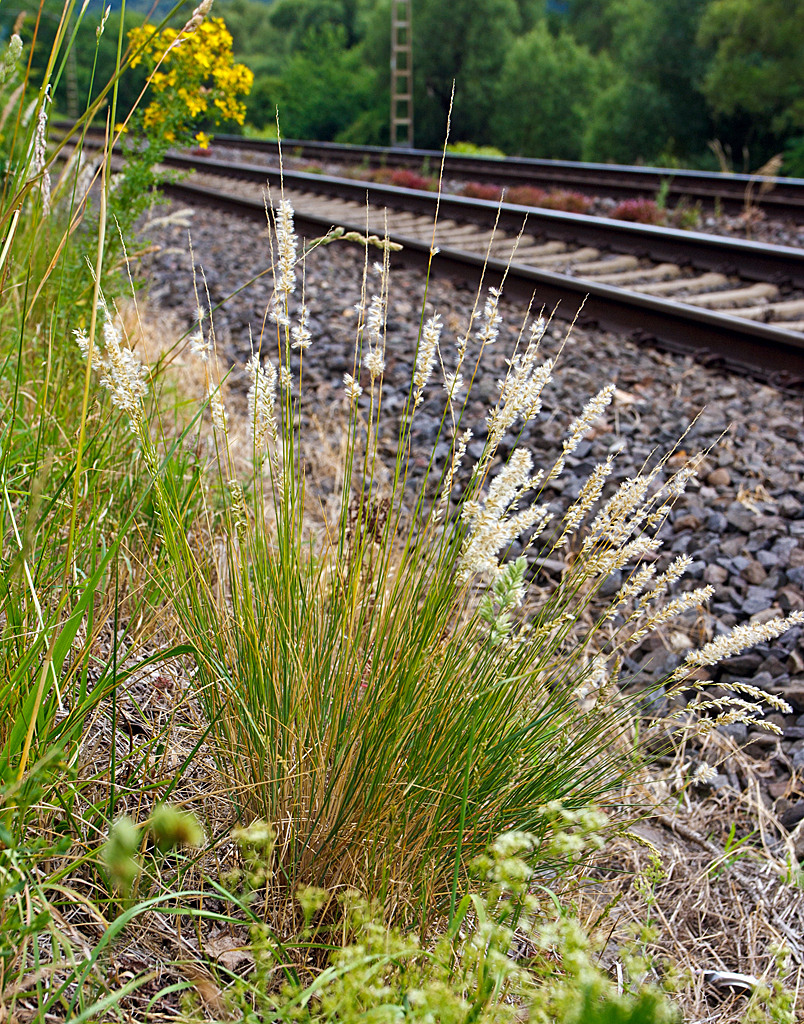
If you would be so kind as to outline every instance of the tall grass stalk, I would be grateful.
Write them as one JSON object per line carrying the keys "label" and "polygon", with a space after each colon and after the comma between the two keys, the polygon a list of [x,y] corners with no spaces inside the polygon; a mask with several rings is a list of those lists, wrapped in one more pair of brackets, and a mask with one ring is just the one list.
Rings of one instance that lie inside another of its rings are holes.
{"label": "tall grass stalk", "polygon": [[[145,502],[151,479],[131,469],[131,440],[124,420],[110,418],[110,409],[91,409],[91,355],[77,386],[78,354],[70,343],[72,332],[89,318],[89,336],[94,347],[99,293],[105,280],[120,291],[123,282],[111,276],[106,229],[110,182],[111,136],[101,166],[100,208],[97,218],[88,216],[88,192],[78,193],[84,128],[111,90],[114,105],[119,79],[134,54],[124,52],[123,36],[118,37],[116,70],[73,131],[56,148],[48,148],[49,95],[66,63],[87,5],[74,15],[75,0],[66,0],[25,129],[23,113],[29,106],[31,55],[22,74],[7,60],[0,95],[7,110],[17,107],[13,131],[2,137],[3,197],[0,207],[0,230],[6,228],[0,251],[0,304],[3,350],[0,386],[0,478],[3,532],[11,531],[17,552],[5,560],[0,625],[5,634],[5,682],[0,693],[4,713],[0,734],[4,773],[11,770],[22,779],[38,734],[49,735],[54,711],[76,713],[75,694],[65,698],[58,674],[73,660],[72,680],[81,679],[73,646],[79,630],[88,648],[94,638],[80,616],[93,620],[95,591],[105,591],[104,579],[124,535],[110,536],[110,484],[121,499],[118,524]],[[79,142],[53,188],[50,174],[68,139]],[[93,279],[87,289],[84,262],[94,241]],[[21,57],[22,43],[15,35],[8,51]]]}

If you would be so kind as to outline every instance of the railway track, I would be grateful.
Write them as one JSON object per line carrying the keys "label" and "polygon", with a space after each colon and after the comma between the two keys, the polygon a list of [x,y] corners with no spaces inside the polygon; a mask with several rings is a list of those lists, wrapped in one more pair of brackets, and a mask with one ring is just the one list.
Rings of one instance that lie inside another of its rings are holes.
{"label": "railway track", "polygon": [[[677,351],[694,352],[699,362],[752,372],[782,386],[804,388],[804,250],[539,209],[535,210],[451,196],[442,196],[435,241],[434,271],[477,285],[482,275],[489,286],[504,281],[507,294],[557,307],[557,316],[627,333]],[[320,237],[335,225],[361,233],[386,234],[404,247],[395,258],[424,266],[430,259],[436,198],[433,194],[311,174],[284,171],[284,191],[295,207],[299,233],[308,238]],[[261,221],[265,216],[263,190],[267,185],[276,201],[281,183],[278,169],[174,155],[164,161],[174,168],[196,171],[191,180],[165,185],[165,191],[186,202],[218,206]]]}
{"label": "railway track", "polygon": [[[618,199],[655,197],[664,184],[670,203],[684,199],[711,208],[719,205],[725,212],[740,212],[748,199],[770,216],[804,223],[804,179],[740,174],[728,174],[680,169],[590,163],[517,157],[495,158],[449,153],[444,157],[446,178],[490,183],[505,187],[528,185],[544,188],[576,189],[590,194]],[[313,162],[332,163],[371,168],[405,168],[419,172],[436,173],[441,166],[441,151],[365,146],[288,139],[283,141],[284,154]],[[275,142],[219,133],[213,144],[277,162],[279,152]],[[70,122],[56,121],[53,126],[61,130],[71,128]],[[101,129],[89,128],[89,138],[103,136]]]}
{"label": "railway track", "polygon": [[[524,185],[546,188],[571,189],[620,200],[631,198],[654,198],[664,184],[671,203],[684,199],[711,209],[718,205],[726,212],[738,212],[744,209],[748,200],[770,216],[804,223],[804,179],[780,177],[772,178],[746,174],[726,174],[692,170],[511,157],[497,158],[447,153],[445,159],[445,177],[509,187]],[[283,152],[311,162],[341,163],[372,168],[405,168],[418,172],[436,173],[440,167],[442,155],[440,151],[348,145],[287,139],[283,141]],[[217,135],[215,145],[278,158],[277,143],[229,135]]]}
{"label": "railway track", "polygon": [[428,265],[432,243],[439,249],[433,260],[433,271],[477,286],[482,278],[487,285],[499,285],[504,277],[506,295],[543,304],[561,318],[630,334],[635,340],[693,354],[699,362],[749,373],[780,386],[804,391],[804,250],[550,210],[521,207],[449,195],[441,196],[438,224],[433,238],[436,197],[433,193],[287,170],[281,176],[278,168],[172,154],[163,163],[193,173],[192,179],[164,184],[164,192],[193,205],[213,205],[264,222],[266,185],[276,201],[282,184],[296,211],[297,230],[308,239],[324,236],[334,225],[363,234],[386,234],[403,248],[394,258],[410,264]]}

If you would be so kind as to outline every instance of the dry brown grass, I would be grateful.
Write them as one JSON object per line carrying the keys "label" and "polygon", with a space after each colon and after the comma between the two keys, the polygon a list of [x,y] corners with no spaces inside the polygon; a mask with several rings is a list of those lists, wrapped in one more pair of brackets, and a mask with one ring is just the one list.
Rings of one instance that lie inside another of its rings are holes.
{"label": "dry brown grass", "polygon": [[[792,842],[765,805],[758,773],[763,767],[741,752],[730,739],[714,733],[702,743],[678,736],[672,763],[633,786],[617,809],[617,816],[633,822],[608,844],[589,872],[592,880],[579,899],[580,919],[590,927],[606,912],[596,931],[605,942],[600,960],[616,972],[621,948],[647,924],[651,932],[639,948],[652,967],[653,981],[671,972],[678,977],[673,997],[689,1024],[738,1024],[746,1019],[749,995],[718,985],[711,972],[734,972],[770,985],[776,978],[796,993],[796,1019],[804,1019],[804,897]],[[683,784],[697,759],[725,763],[749,782],[742,794],[726,788],[710,794]],[[779,949],[787,950],[781,972],[777,962]]]}

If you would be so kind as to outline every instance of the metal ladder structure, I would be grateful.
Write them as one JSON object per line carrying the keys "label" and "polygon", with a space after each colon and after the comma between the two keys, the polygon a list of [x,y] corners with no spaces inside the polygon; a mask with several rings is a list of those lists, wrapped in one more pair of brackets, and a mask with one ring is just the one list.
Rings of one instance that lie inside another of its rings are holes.
{"label": "metal ladder structure", "polygon": [[391,146],[413,148],[413,89],[412,66],[412,29],[411,0],[391,0]]}

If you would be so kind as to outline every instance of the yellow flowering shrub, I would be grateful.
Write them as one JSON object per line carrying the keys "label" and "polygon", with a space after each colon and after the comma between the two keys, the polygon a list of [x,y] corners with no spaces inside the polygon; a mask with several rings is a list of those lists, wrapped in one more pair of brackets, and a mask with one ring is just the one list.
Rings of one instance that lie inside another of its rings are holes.
{"label": "yellow flowering shrub", "polygon": [[[192,123],[201,116],[217,125],[225,120],[233,120],[240,124],[244,121],[246,107],[239,97],[248,95],[253,81],[253,73],[246,65],[234,63],[232,51],[232,38],[222,18],[207,18],[193,32],[183,33],[173,29],[166,29],[159,33],[151,26],[139,26],[128,32],[128,38],[135,55],[131,62],[132,68],[143,62],[152,73],[151,82],[153,98],[143,114],[143,129],[161,129],[171,143],[188,132]],[[196,142],[205,149],[211,138],[203,132],[195,134]]]}

